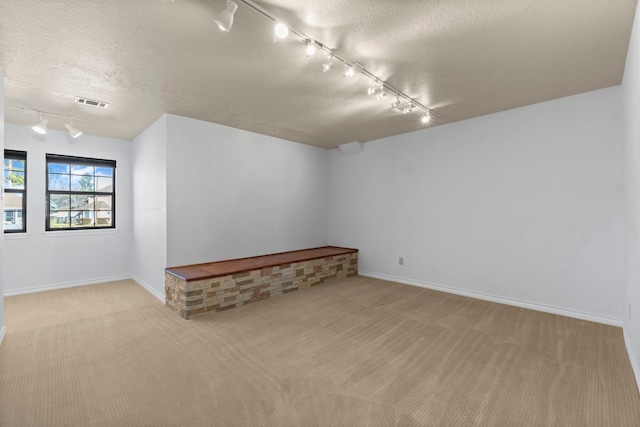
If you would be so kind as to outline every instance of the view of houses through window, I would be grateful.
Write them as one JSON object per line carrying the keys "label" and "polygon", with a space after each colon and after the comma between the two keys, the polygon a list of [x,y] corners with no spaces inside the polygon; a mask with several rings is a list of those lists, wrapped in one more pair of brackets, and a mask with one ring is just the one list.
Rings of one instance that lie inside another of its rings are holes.
{"label": "view of houses through window", "polygon": [[93,159],[47,154],[47,213],[46,230],[101,228],[115,228],[115,179],[116,161]]}
{"label": "view of houses through window", "polygon": [[3,179],[4,194],[3,215],[3,229],[5,233],[26,232],[26,152],[10,150],[4,150],[4,156]]}

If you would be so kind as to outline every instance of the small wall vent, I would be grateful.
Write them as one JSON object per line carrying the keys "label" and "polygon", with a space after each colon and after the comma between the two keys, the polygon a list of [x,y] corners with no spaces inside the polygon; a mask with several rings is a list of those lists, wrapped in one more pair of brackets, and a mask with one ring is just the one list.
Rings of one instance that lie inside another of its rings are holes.
{"label": "small wall vent", "polygon": [[92,106],[100,108],[108,108],[110,104],[106,102],[88,99],[79,97],[75,97],[75,102],[81,104]]}

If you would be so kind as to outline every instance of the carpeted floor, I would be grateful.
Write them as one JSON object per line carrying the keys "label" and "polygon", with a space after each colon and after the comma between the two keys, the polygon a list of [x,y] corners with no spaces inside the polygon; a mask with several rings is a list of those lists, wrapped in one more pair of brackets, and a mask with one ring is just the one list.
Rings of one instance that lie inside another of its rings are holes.
{"label": "carpeted floor", "polygon": [[395,426],[640,426],[640,399],[624,347],[622,329],[363,277],[351,278],[185,322],[134,282],[124,281],[5,298],[6,336],[0,350],[0,426],[55,426]]}

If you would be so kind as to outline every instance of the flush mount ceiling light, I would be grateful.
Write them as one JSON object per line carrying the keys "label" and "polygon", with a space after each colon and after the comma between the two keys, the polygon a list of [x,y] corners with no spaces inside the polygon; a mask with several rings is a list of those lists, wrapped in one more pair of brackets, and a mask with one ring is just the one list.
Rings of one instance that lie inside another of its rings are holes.
{"label": "flush mount ceiling light", "polygon": [[82,135],[83,131],[80,130],[74,127],[73,128],[73,124],[74,120],[72,119],[71,118],[70,123],[66,124],[65,125],[71,136],[75,139]]}
{"label": "flush mount ceiling light", "polygon": [[43,118],[43,114],[41,113],[39,114],[40,120],[41,121],[33,126],[32,125],[32,130],[39,134],[43,135],[47,133],[47,125],[48,121],[47,120]]}
{"label": "flush mount ceiling light", "polygon": [[215,22],[222,31],[229,32],[233,24],[234,13],[237,9],[237,4],[233,1],[228,0],[226,8],[219,14],[215,20]]}
{"label": "flush mount ceiling light", "polygon": [[[328,61],[322,65],[322,69],[325,73],[334,67],[334,62],[342,63],[345,67],[344,76],[351,77],[361,74],[370,79],[375,86],[368,92],[371,96],[375,94],[377,99],[381,100],[385,98],[388,92],[396,95],[396,99],[391,105],[390,112],[407,114],[417,109],[423,113],[430,120],[434,117],[444,122],[444,117],[416,100],[412,97],[392,86],[365,68],[363,64],[350,61],[345,57],[334,52],[335,50],[298,30],[290,28],[277,17],[251,0],[235,0],[262,15],[276,24],[274,29],[277,39],[285,39],[292,34],[305,44],[307,57],[313,55],[317,49],[327,53]],[[227,1],[227,10],[230,10],[231,4],[236,5],[233,1]],[[400,97],[404,100],[406,104],[401,104]],[[235,5],[230,13],[236,12]]]}

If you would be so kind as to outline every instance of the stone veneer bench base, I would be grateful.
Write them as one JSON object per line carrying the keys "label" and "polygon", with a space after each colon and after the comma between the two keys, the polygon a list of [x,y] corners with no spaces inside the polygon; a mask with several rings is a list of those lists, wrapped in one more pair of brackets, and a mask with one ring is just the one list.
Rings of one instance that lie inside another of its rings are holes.
{"label": "stone veneer bench base", "polygon": [[356,276],[358,270],[357,249],[327,246],[317,248],[246,258],[169,268],[165,269],[165,283],[166,305],[186,320],[211,312],[217,312],[319,284],[329,280]]}

